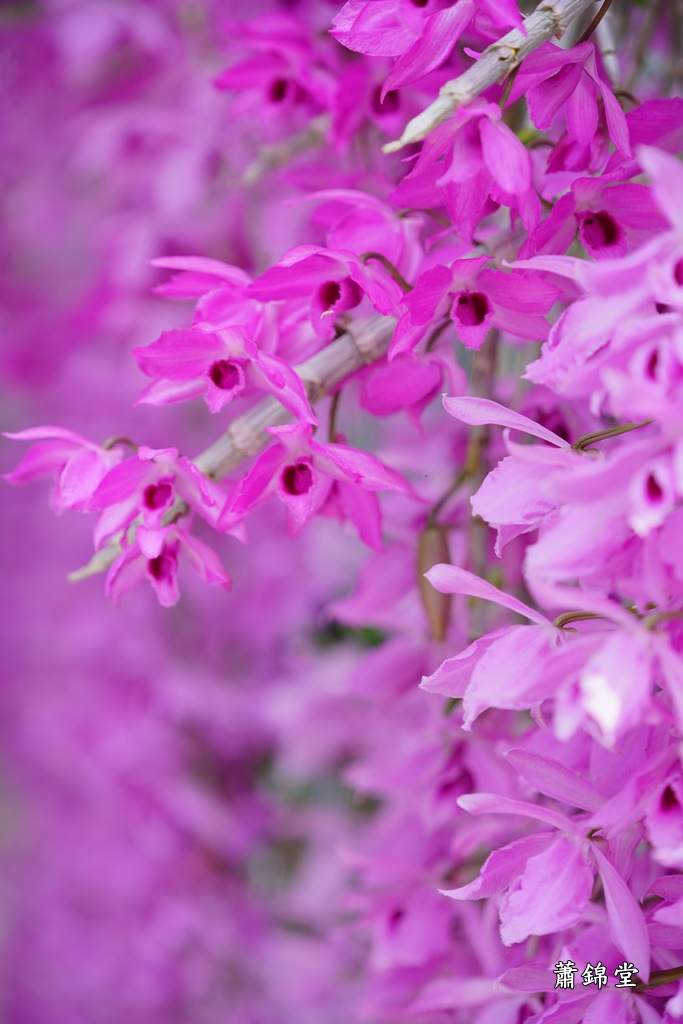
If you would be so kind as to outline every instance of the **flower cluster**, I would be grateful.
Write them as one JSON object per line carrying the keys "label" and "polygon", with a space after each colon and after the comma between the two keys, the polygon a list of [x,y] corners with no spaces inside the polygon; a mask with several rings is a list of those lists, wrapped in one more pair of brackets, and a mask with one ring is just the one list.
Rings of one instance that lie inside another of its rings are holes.
{"label": "flower cluster", "polygon": [[[220,3],[131,5],[131,13],[84,0],[10,26],[17,110],[8,108],[7,152],[34,175],[5,175],[10,244],[20,253],[3,287],[16,326],[5,357],[31,422],[80,417],[91,437],[49,424],[6,434],[31,446],[6,479],[13,485],[49,477],[52,510],[94,514],[94,559],[79,576],[105,571],[105,588],[122,615],[72,595],[61,613],[42,555],[54,532],[30,556],[43,583],[39,615],[55,644],[61,615],[79,641],[72,656],[59,644],[44,681],[21,638],[32,635],[30,585],[17,602],[16,680],[7,697],[17,733],[8,744],[7,783],[32,805],[32,818],[5,854],[16,888],[8,915],[7,959],[18,979],[48,962],[59,1009],[48,1007],[38,983],[11,983],[7,1013],[30,1024],[56,1019],[272,1022],[399,1021],[476,1024],[666,1024],[683,1016],[683,567],[677,531],[683,510],[683,99],[676,94],[675,14],[666,7],[558,2],[527,17],[513,0],[412,0],[235,4],[227,23]],[[381,150],[440,90],[453,109],[427,123],[424,142],[404,161]],[[65,160],[46,176],[19,125],[53,111]],[[59,226],[95,209],[99,226],[64,245]],[[496,60],[525,46],[520,65],[501,83]],[[41,865],[42,837],[54,834],[54,863]],[[112,877],[96,897],[101,849]],[[102,361],[93,366],[92,337],[102,339]],[[60,824],[72,801],[74,829]],[[39,936],[42,902],[51,926]],[[26,340],[41,358],[26,363]],[[52,266],[69,288],[54,288]],[[78,845],[84,871],[70,864]]]}

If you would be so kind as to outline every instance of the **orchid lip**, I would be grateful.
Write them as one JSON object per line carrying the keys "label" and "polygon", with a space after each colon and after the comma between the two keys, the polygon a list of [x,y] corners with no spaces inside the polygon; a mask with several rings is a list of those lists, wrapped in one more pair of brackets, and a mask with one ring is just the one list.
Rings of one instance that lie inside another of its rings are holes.
{"label": "orchid lip", "polygon": [[277,78],[272,83],[270,87],[269,94],[270,99],[274,102],[281,102],[286,96],[288,89],[288,83],[286,79],[282,78]]}
{"label": "orchid lip", "polygon": [[308,492],[313,485],[314,480],[313,471],[310,465],[306,462],[301,461],[294,464],[286,466],[282,472],[281,478],[283,487],[286,493],[292,496],[300,496]]}
{"label": "orchid lip", "polygon": [[164,550],[156,557],[147,561],[147,569],[150,577],[158,581],[167,580],[172,578],[176,569],[177,561],[175,555],[171,552]]}
{"label": "orchid lip", "polygon": [[167,481],[161,481],[157,483],[148,485],[143,492],[143,504],[145,508],[151,511],[155,511],[166,507],[171,501],[173,497],[173,489],[171,483]]}
{"label": "orchid lip", "polygon": [[213,384],[221,390],[228,391],[232,391],[241,390],[244,385],[244,375],[241,367],[236,363],[226,359],[221,359],[212,364],[209,371],[209,377]]}
{"label": "orchid lip", "polygon": [[463,326],[468,327],[481,325],[490,313],[490,306],[486,295],[482,293],[460,292],[456,298],[454,308],[454,318]]}
{"label": "orchid lip", "polygon": [[328,309],[334,307],[341,297],[341,289],[340,284],[336,281],[328,281],[321,286],[320,293],[321,302],[324,307]]}
{"label": "orchid lip", "polygon": [[581,241],[590,249],[608,248],[618,243],[622,237],[622,231],[618,223],[612,215],[606,211],[588,212],[581,218],[580,233]]}

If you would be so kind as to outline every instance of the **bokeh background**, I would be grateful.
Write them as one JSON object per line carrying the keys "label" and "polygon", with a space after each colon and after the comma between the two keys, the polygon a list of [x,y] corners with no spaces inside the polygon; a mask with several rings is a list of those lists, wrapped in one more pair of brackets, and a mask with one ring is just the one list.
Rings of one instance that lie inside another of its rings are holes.
{"label": "bokeh background", "polygon": [[[104,596],[102,576],[69,585],[65,576],[91,557],[90,522],[74,512],[58,518],[49,511],[49,481],[3,490],[0,504],[2,577],[0,725],[0,1019],[7,1024],[203,1024],[347,1021],[362,949],[343,927],[339,888],[346,869],[328,852],[365,817],[338,779],[337,768],[349,757],[348,730],[335,732],[333,704],[363,637],[342,646],[320,615],[328,600],[348,590],[360,555],[348,536],[324,520],[295,543],[283,546],[277,510],[255,518],[249,553],[229,538],[220,549],[234,579],[237,599],[184,577],[182,604],[165,612],[147,588],[138,588],[115,610]],[[153,410],[132,406],[144,382],[128,351],[191,316],[191,306],[172,304],[152,291],[164,278],[148,261],[164,254],[201,253],[257,270],[287,247],[304,215],[300,208],[273,213],[272,182],[243,187],[242,177],[252,155],[233,130],[228,98],[212,85],[240,38],[233,25],[267,10],[257,3],[171,0],[31,0],[0,5],[0,358],[3,431],[50,423],[66,426],[98,442],[120,433],[152,445],[174,444],[191,456],[213,439],[217,429],[203,405]],[[25,447],[2,439],[1,472],[14,467]]]}

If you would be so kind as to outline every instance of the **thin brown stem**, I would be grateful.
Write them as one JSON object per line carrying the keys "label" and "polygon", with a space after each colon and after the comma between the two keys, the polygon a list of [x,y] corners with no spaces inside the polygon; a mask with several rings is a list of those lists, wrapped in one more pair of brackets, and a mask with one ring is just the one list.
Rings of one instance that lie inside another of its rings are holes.
{"label": "thin brown stem", "polygon": [[587,41],[605,16],[609,10],[613,0],[604,0],[603,4],[592,20],[587,28],[578,40],[577,45]]}
{"label": "thin brown stem", "polygon": [[435,210],[430,208],[406,208],[398,211],[398,215],[400,218],[404,218],[412,213],[421,213],[429,216],[444,227],[451,227],[452,223],[450,220]]}
{"label": "thin brown stem", "polygon": [[643,621],[643,625],[650,630],[654,629],[660,623],[679,620],[683,619],[683,611],[677,610],[663,610],[665,611],[655,612],[644,617]]}
{"label": "thin brown stem", "polygon": [[555,618],[553,625],[557,628],[562,629],[573,622],[589,620],[597,620],[604,619],[605,616],[595,613],[576,611],[563,613]]}
{"label": "thin brown stem", "polygon": [[337,416],[341,395],[341,388],[334,393],[331,402],[329,415],[328,440],[330,443],[334,443],[336,439],[336,426]]}
{"label": "thin brown stem", "polygon": [[649,981],[645,983],[638,981],[632,991],[643,991],[669,984],[683,979],[683,966],[657,971],[653,971],[650,975]]}
{"label": "thin brown stem", "polygon": [[449,318],[443,321],[440,325],[438,325],[430,335],[425,346],[425,351],[430,352],[435,347],[436,343],[445,330],[453,323]]}
{"label": "thin brown stem", "polygon": [[397,268],[387,257],[380,253],[375,251],[370,251],[362,254],[360,258],[364,263],[372,259],[381,263],[385,268],[393,279],[397,282],[404,292],[408,292],[412,290],[413,286],[409,284]]}
{"label": "thin brown stem", "polygon": [[506,78],[505,84],[499,102],[500,109],[504,109],[509,97],[515,80],[522,64],[517,64]]}
{"label": "thin brown stem", "polygon": [[635,430],[651,424],[653,420],[648,420],[638,423],[633,423],[621,425],[584,435],[577,440],[571,447],[578,452],[585,451],[591,444]]}
{"label": "thin brown stem", "polygon": [[138,445],[131,439],[125,436],[115,436],[103,441],[102,448],[106,450],[110,450],[117,445],[124,445],[128,447],[136,453],[138,450]]}

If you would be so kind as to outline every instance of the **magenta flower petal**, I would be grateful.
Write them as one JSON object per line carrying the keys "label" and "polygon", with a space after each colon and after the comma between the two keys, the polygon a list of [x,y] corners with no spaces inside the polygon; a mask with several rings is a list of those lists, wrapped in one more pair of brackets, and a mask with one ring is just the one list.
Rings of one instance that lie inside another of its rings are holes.
{"label": "magenta flower petal", "polygon": [[152,381],[141,391],[134,405],[146,404],[161,406],[173,404],[202,396],[206,390],[206,382],[201,378],[180,382],[161,379]]}
{"label": "magenta flower petal", "polygon": [[598,126],[598,114],[596,90],[596,85],[586,73],[580,77],[575,89],[568,99],[566,105],[566,113],[567,125],[571,136],[586,146],[590,144],[594,137]]}
{"label": "magenta flower petal", "polygon": [[[381,512],[378,500],[375,493],[337,480],[334,484],[330,497],[334,496],[339,516],[343,520],[348,520],[353,523],[361,540],[375,551],[381,551],[383,547],[381,519]],[[329,501],[321,511],[325,514],[333,514],[327,511]]]}
{"label": "magenta flower petal", "polygon": [[458,0],[453,6],[437,11],[427,18],[420,36],[398,60],[387,77],[382,90],[382,99],[391,90],[415,81],[441,65],[446,60],[459,37],[471,20],[475,12],[475,0]]}
{"label": "magenta flower petal", "polygon": [[[54,439],[44,441],[31,447],[17,466],[9,473],[5,474],[3,478],[12,484],[26,484],[42,476],[58,473],[73,453],[75,449],[72,442]],[[17,436],[8,434],[4,435],[13,438]]]}
{"label": "magenta flower petal", "polygon": [[348,48],[368,55],[394,57],[406,52],[421,32],[423,24],[423,18],[417,6],[400,4],[395,7],[376,3],[376,0],[348,0],[333,20],[331,34],[341,43]]}
{"label": "magenta flower petal", "polygon": [[339,444],[320,445],[316,442],[312,442],[311,449],[314,453],[314,463],[335,478],[342,480],[349,480],[368,490],[389,490],[409,493],[413,490],[408,482],[397,472],[382,464],[379,459],[367,452]]}
{"label": "magenta flower petal", "polygon": [[[487,476],[479,489],[471,498],[472,513],[480,516],[492,526],[509,525],[518,525],[524,529],[536,527],[540,521],[557,507],[557,503],[543,494],[543,486],[548,477],[550,467],[523,462],[513,456],[507,456]],[[558,452],[558,464],[563,458],[563,452]]]}
{"label": "magenta flower petal", "polygon": [[145,481],[150,478],[151,467],[140,458],[131,458],[125,460],[112,468],[103,479],[92,497],[91,502],[92,507],[96,509],[104,509],[110,506],[130,499],[142,486]]}
{"label": "magenta flower petal", "polygon": [[90,448],[83,448],[72,453],[67,460],[59,474],[58,485],[58,499],[59,505],[65,508],[84,508],[89,505],[91,497],[97,489],[108,469],[107,464],[99,452]]}
{"label": "magenta flower petal", "polygon": [[493,118],[483,117],[480,121],[480,127],[483,157],[489,172],[504,191],[514,195],[524,195],[531,186],[531,166],[528,151],[508,126]]}
{"label": "magenta flower petal", "polygon": [[650,179],[656,200],[662,212],[672,226],[683,232],[683,169],[678,158],[653,147],[642,146],[637,151],[637,159]]}
{"label": "magenta flower petal", "polygon": [[584,846],[566,836],[560,836],[543,851],[531,855],[523,871],[506,895],[500,913],[502,941],[508,946],[523,941],[530,935],[552,934],[571,927],[580,920],[590,899],[594,881],[594,874]]}
{"label": "magenta flower petal", "polygon": [[421,325],[430,321],[435,317],[444,313],[448,307],[444,301],[452,286],[452,275],[446,267],[438,266],[421,273],[413,290],[403,297],[402,303],[409,311],[411,325]]}
{"label": "magenta flower petal", "polygon": [[156,557],[146,560],[145,574],[151,583],[161,607],[173,607],[180,598],[177,580],[178,558],[178,541],[165,545]]}
{"label": "magenta flower petal", "polygon": [[456,900],[488,898],[505,890],[524,872],[529,858],[544,851],[557,840],[552,832],[539,833],[521,838],[493,852],[484,863],[478,878],[463,886],[449,890],[438,890],[444,895]]}
{"label": "magenta flower petal", "polygon": [[570,820],[558,813],[542,806],[489,793],[477,793],[460,797],[457,801],[458,805],[463,809],[474,815],[495,814],[506,814],[519,816],[543,822],[570,834],[574,835],[576,831]]}
{"label": "magenta flower petal", "polygon": [[333,254],[325,255],[323,250],[312,247],[300,247],[285,254],[277,265],[273,266],[247,287],[247,295],[261,301],[267,301],[309,297],[322,282],[334,282],[347,275],[345,264],[334,258]]}
{"label": "magenta flower petal", "polygon": [[313,516],[321,507],[328,496],[332,483],[329,478],[317,472],[310,457],[300,457],[295,461],[287,462],[282,466],[277,483],[276,494],[287,507],[289,528],[290,535],[295,535],[306,526]]}
{"label": "magenta flower petal", "polygon": [[578,61],[567,64],[543,82],[531,87],[527,95],[529,110],[532,122],[539,130],[546,131],[550,129],[557,115],[564,104],[576,88],[583,73],[583,63]]}
{"label": "magenta flower petal", "polygon": [[317,426],[318,420],[311,408],[303,381],[288,363],[262,350],[246,368],[247,378],[260,388],[272,394],[301,421]]}
{"label": "magenta flower petal", "polygon": [[650,946],[646,923],[641,909],[627,884],[595,842],[592,849],[603,883],[610,935],[616,947],[638,968],[638,979],[647,983],[650,973]]}
{"label": "magenta flower petal", "polygon": [[546,629],[528,625],[513,625],[486,650],[473,671],[470,685],[465,693],[463,706],[464,714],[463,728],[470,730],[473,722],[482,712],[492,707],[521,710],[531,707],[553,693],[548,687],[544,671],[544,663],[554,651],[554,635]]}
{"label": "magenta flower petal", "polygon": [[193,569],[204,582],[210,585],[216,585],[228,591],[231,587],[231,579],[223,568],[215,551],[196,537],[184,530],[179,530],[177,536],[183,550],[188,554]]}
{"label": "magenta flower petal", "polygon": [[91,442],[80,435],[67,429],[56,426],[40,426],[25,429],[17,432],[3,432],[3,436],[7,437],[14,440],[41,440],[45,439],[60,440],[76,446],[91,446]]}
{"label": "magenta flower petal", "polygon": [[446,411],[457,419],[469,425],[477,425],[494,424],[531,434],[561,448],[570,448],[569,442],[532,420],[489,399],[470,397],[444,397],[443,403]]}
{"label": "magenta flower petal", "polygon": [[280,445],[273,445],[259,456],[250,470],[243,478],[233,501],[225,510],[219,521],[219,530],[226,515],[233,512],[243,514],[260,504],[274,493],[277,486],[278,473],[286,457]]}
{"label": "magenta flower petal", "polygon": [[496,641],[500,637],[507,633],[511,627],[504,628],[490,632],[474,641],[461,653],[444,661],[435,672],[428,676],[424,676],[420,684],[421,688],[433,693],[437,693],[450,698],[459,698],[463,697],[470,683],[473,670],[483,655]]}
{"label": "magenta flower petal", "polygon": [[112,599],[114,606],[118,608],[122,595],[134,587],[144,579],[146,574],[146,560],[136,547],[125,548],[117,557],[108,570],[105,582],[105,594]]}
{"label": "magenta flower petal", "polygon": [[631,156],[631,149],[628,125],[625,115],[611,87],[604,82],[599,74],[595,74],[594,78],[603,101],[609,134],[617,149],[623,156],[627,157]]}
{"label": "magenta flower petal", "polygon": [[545,625],[551,625],[548,619],[536,610],[523,603],[516,598],[500,590],[487,581],[462,568],[453,565],[439,564],[430,569],[425,575],[431,584],[442,593],[460,594],[492,601],[521,615],[535,623]]}
{"label": "magenta flower petal", "polygon": [[525,780],[536,788],[539,792],[572,806],[590,811],[596,811],[604,804],[604,799],[594,786],[580,774],[549,758],[521,749],[510,749],[505,756]]}
{"label": "magenta flower petal", "polygon": [[399,354],[393,361],[375,367],[364,379],[361,386],[360,403],[362,407],[377,416],[389,416],[425,399],[432,394],[441,383],[442,371],[438,365]]}
{"label": "magenta flower petal", "polygon": [[150,346],[133,349],[132,353],[136,359],[142,372],[148,376],[181,382],[190,381],[203,374],[209,364],[225,354],[225,346],[217,334],[196,329],[179,329],[164,332]]}

